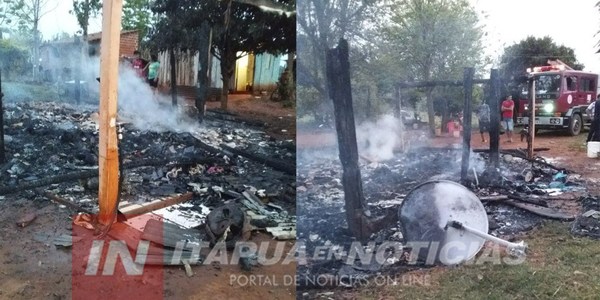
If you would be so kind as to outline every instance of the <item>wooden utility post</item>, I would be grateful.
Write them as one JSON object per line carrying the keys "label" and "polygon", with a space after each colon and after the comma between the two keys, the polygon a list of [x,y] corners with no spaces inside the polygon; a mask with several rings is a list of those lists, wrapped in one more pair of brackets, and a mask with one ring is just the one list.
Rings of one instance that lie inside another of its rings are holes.
{"label": "wooden utility post", "polygon": [[492,69],[490,76],[490,96],[489,100],[490,114],[490,129],[489,133],[490,137],[490,158],[491,164],[495,171],[499,166],[499,142],[500,106],[499,102],[500,96],[500,79],[499,74],[497,69]]}
{"label": "wooden utility post", "polygon": [[358,154],[351,88],[348,45],[347,41],[341,39],[337,48],[330,49],[327,54],[327,76],[329,87],[329,93],[334,105],[335,119],[339,149],[339,155],[343,170],[342,181],[344,190],[345,208],[349,230],[351,231],[354,236],[362,240],[368,237],[368,233],[366,227],[363,223],[365,219],[364,210],[364,196],[362,190],[362,184],[360,170],[358,164]]}
{"label": "wooden utility post", "polygon": [[463,148],[461,170],[461,180],[464,184],[467,178],[469,167],[469,163],[471,147],[471,134],[472,112],[472,100],[473,86],[474,68],[464,68],[464,80],[463,78],[464,95],[465,99],[464,99],[463,122],[464,129],[463,134]]}
{"label": "wooden utility post", "polygon": [[99,211],[98,220],[99,230],[107,230],[116,219],[118,192],[118,179],[119,169],[118,160],[117,129],[116,125],[117,119],[117,99],[120,38],[122,0],[103,0],[103,21],[101,42],[100,93],[99,120],[100,125],[99,132]]}
{"label": "wooden utility post", "polygon": [[530,113],[529,122],[529,133],[527,139],[528,145],[528,149],[527,156],[529,159],[533,159],[534,153],[533,148],[534,150],[535,128],[535,78],[531,77],[529,81],[529,89],[530,93],[529,102],[529,109]]}

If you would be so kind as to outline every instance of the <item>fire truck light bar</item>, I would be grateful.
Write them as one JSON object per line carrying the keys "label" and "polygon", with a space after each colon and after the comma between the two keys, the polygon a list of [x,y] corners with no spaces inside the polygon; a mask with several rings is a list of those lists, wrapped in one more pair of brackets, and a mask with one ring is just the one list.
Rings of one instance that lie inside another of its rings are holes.
{"label": "fire truck light bar", "polygon": [[555,65],[553,66],[537,66],[532,69],[533,68],[528,68],[526,69],[527,73],[536,72],[540,72],[555,71],[559,70],[557,71],[565,70],[565,66],[563,65]]}

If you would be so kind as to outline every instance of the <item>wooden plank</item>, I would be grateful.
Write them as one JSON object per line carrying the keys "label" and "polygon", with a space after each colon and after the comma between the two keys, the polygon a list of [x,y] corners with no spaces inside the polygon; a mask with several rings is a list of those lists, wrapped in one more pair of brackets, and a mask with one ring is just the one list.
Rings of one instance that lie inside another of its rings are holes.
{"label": "wooden plank", "polygon": [[154,211],[160,209],[191,200],[193,197],[192,191],[187,193],[168,198],[156,200],[151,202],[140,205],[133,205],[125,207],[120,211],[126,215],[140,215]]}
{"label": "wooden plank", "polygon": [[103,5],[103,15],[102,38],[101,42],[100,91],[99,122],[100,122],[99,135],[99,211],[98,220],[100,227],[108,228],[116,219],[118,192],[118,177],[119,173],[116,124],[117,110],[118,72],[120,39],[122,0],[104,0]]}

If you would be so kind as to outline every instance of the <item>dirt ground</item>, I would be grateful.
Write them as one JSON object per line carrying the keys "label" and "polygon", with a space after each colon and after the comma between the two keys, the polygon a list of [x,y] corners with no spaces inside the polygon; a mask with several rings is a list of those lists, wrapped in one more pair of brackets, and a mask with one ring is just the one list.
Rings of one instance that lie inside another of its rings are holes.
{"label": "dirt ground", "polygon": [[[23,198],[8,195],[0,198],[0,299],[72,299],[72,250],[60,248],[34,240],[37,234],[71,234],[72,212],[48,201]],[[251,271],[242,271],[239,265],[208,265],[192,266],[194,277],[188,277],[182,267],[165,267],[163,271],[163,283],[164,299],[295,299],[295,285],[282,282],[287,278],[293,277],[296,273],[295,263],[256,267]],[[230,102],[230,111],[244,118],[261,121],[267,123],[267,133],[278,139],[293,139],[295,134],[295,108],[282,108],[279,103],[250,98],[246,95],[235,95]],[[36,212],[37,218],[28,226],[22,229],[16,225],[17,219],[27,212]],[[255,284],[242,281],[231,282],[231,276],[243,276],[258,278],[270,278],[270,280],[257,280]],[[256,232],[251,240],[255,242],[272,241],[271,235]],[[284,253],[288,253],[293,246],[294,242],[286,242]],[[219,105],[215,102],[208,102],[209,109]],[[88,299],[101,299],[99,295],[90,295]],[[151,284],[146,281],[138,284]]]}
{"label": "dirt ground", "polygon": [[[71,249],[62,249],[34,240],[36,234],[71,234],[71,213],[48,201],[32,201],[28,199],[12,199],[7,197],[0,202],[0,299],[72,299],[72,254]],[[194,277],[187,277],[183,267],[163,267],[163,283],[164,299],[206,299],[210,297],[216,299],[295,299],[295,287],[283,284],[284,278],[295,275],[295,264],[260,266],[249,272],[242,271],[238,265],[208,265],[192,266]],[[241,280],[235,280],[231,283],[231,275],[237,278],[242,275],[271,276],[273,284],[258,284],[247,284]],[[15,223],[24,212],[36,212],[37,217],[28,227],[18,228]],[[271,240],[270,235],[258,234],[252,237],[252,241],[258,242]],[[291,249],[293,243],[287,242],[285,254]],[[90,294],[89,299],[102,299]]]}

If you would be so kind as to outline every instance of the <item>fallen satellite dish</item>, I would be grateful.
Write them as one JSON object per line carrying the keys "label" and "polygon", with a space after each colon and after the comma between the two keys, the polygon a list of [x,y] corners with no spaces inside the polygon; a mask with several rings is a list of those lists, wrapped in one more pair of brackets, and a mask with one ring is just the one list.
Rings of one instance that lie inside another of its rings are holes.
{"label": "fallen satellite dish", "polygon": [[487,214],[481,202],[477,196],[465,187],[455,182],[444,180],[437,180],[423,183],[414,188],[405,198],[399,210],[399,219],[401,223],[402,232],[407,246],[412,248],[416,257],[427,264],[440,263],[447,265],[460,264],[473,258],[482,248],[485,240],[490,240],[508,247],[512,254],[524,254],[526,246],[522,242],[517,244],[508,242],[492,236],[488,234],[488,223]]}

